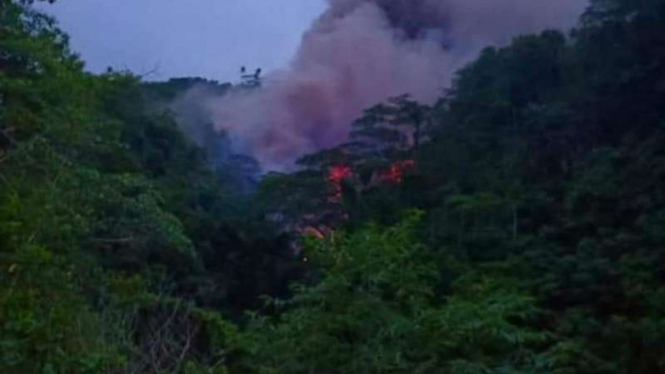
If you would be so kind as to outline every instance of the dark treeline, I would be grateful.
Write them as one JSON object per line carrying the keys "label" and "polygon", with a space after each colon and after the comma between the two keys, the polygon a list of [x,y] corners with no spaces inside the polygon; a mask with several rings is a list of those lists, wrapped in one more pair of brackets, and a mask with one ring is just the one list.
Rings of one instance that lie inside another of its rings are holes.
{"label": "dark treeline", "polygon": [[253,193],[238,187],[249,158],[217,153],[226,140],[204,122],[201,138],[164,104],[197,85],[221,95],[229,89],[261,89],[260,84],[234,87],[194,78],[147,84],[129,73],[88,74],[52,19],[32,10],[27,1],[0,0],[0,373],[189,373],[347,373],[515,373],[648,374],[665,372],[665,3],[661,0],[594,0],[570,36],[557,31],[518,37],[506,48],[489,48],[457,74],[451,89],[430,107],[403,95],[369,109],[356,121],[348,143],[300,159],[300,171],[251,181]]}

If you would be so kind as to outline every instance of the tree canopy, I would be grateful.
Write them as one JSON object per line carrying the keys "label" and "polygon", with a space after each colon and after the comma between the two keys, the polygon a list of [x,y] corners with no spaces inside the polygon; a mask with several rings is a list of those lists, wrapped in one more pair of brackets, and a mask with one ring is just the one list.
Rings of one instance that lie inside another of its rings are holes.
{"label": "tree canopy", "polygon": [[235,86],[193,77],[150,83],[128,72],[87,73],[54,19],[34,10],[28,1],[0,0],[0,373],[166,373],[170,374],[237,373],[277,374],[318,373],[513,373],[648,374],[665,372],[665,48],[665,2],[658,0],[594,0],[570,35],[553,30],[515,38],[508,46],[488,48],[457,73],[451,88],[433,105],[423,105],[405,94],[367,109],[355,123],[347,143],[303,157],[296,172],[259,175],[255,161],[225,149],[228,140],[200,116],[187,123],[167,105],[195,86],[222,96],[230,90],[261,90],[259,70]]}

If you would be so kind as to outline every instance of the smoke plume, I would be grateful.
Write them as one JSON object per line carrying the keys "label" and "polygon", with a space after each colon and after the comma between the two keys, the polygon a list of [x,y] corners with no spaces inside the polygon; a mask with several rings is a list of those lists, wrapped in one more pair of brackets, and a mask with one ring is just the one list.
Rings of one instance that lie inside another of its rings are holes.
{"label": "smoke plume", "polygon": [[407,93],[424,102],[433,102],[449,83],[454,72],[473,58],[484,46],[507,44],[515,35],[553,28],[570,28],[586,6],[586,0],[328,0],[329,7],[304,36],[298,51],[288,69],[268,75],[260,89],[237,90],[223,97],[210,100],[207,104],[212,112],[215,127],[228,133],[237,151],[255,156],[266,170],[283,170],[292,167],[294,160],[307,153],[339,144],[346,139],[352,122],[368,107],[391,97]]}

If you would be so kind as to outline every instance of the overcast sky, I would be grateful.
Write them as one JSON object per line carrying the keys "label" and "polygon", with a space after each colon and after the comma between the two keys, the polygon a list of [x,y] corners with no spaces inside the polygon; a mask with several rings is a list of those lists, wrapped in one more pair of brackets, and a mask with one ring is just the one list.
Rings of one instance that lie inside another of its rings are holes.
{"label": "overcast sky", "polygon": [[165,79],[182,76],[199,76],[224,81],[238,80],[240,66],[245,65],[250,69],[260,67],[268,71],[285,66],[293,55],[304,31],[326,6],[324,0],[72,0],[61,0],[55,4],[42,6],[46,11],[56,16],[61,26],[70,36],[73,50],[81,54],[89,70],[97,72],[105,70],[109,66],[119,69],[128,69],[139,74],[156,70],[148,79]]}

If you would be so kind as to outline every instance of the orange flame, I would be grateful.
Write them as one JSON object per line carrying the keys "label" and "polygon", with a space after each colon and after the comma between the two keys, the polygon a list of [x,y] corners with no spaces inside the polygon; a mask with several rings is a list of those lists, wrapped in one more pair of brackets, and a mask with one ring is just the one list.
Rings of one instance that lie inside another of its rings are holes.
{"label": "orange flame", "polygon": [[[342,184],[344,180],[354,177],[354,171],[352,167],[345,165],[338,165],[330,168],[328,174],[328,181],[332,188],[332,192],[330,196],[330,201],[338,203],[342,201]],[[377,182],[386,183],[398,184],[403,182],[405,174],[414,169],[415,165],[415,160],[407,160],[397,161],[390,165],[386,170],[382,171],[377,174]]]}

